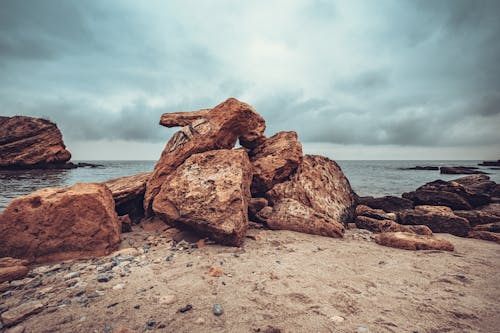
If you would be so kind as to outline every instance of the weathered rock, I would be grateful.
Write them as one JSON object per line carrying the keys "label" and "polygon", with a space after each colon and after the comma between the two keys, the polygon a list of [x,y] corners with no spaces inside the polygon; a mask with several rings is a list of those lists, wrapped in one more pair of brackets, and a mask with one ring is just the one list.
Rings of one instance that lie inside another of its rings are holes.
{"label": "weathered rock", "polygon": [[114,202],[110,191],[105,185],[93,183],[88,184],[79,183],[67,188],[45,188],[28,195],[14,199],[0,216],[0,256],[10,256],[38,262],[103,255],[107,254],[116,249],[120,241],[120,224],[114,208]]}
{"label": "weathered rock", "polygon": [[9,257],[0,258],[0,283],[7,281],[11,281],[13,280],[20,279],[27,275],[29,271],[28,265],[28,261],[26,260],[17,259]]}
{"label": "weathered rock", "polygon": [[250,197],[250,189],[252,170],[247,154],[244,150],[215,150],[193,155],[168,176],[155,199],[153,205],[153,210],[155,214],[168,224],[176,226],[189,227],[196,231],[206,235],[223,244],[240,246],[243,241],[248,224],[248,201]]}
{"label": "weathered rock", "polygon": [[124,233],[132,231],[132,222],[129,216],[130,215],[124,215],[118,217],[121,227],[121,232]]}
{"label": "weathered rock", "polygon": [[183,126],[182,130],[178,131],[168,142],[147,184],[145,193],[144,208],[147,218],[151,215],[151,208],[155,197],[160,191],[167,177],[191,155],[217,149],[232,149],[238,139],[243,147],[254,148],[264,141],[265,121],[252,107],[233,98],[231,98],[211,109],[189,112],[167,113],[162,115],[160,124],[167,127]]}
{"label": "weathered rock", "polygon": [[260,211],[265,207],[269,205],[267,199],[263,198],[250,198],[248,204],[248,212],[249,220],[255,222],[264,223],[264,221],[259,218],[257,214]]}
{"label": "weathered rock", "polygon": [[449,207],[441,206],[427,206],[423,205],[421,206],[417,206],[412,210],[404,210],[397,213],[398,217],[398,223],[406,225],[426,225],[435,233],[449,233],[457,236],[466,237],[471,228],[469,222],[464,218],[455,215]]}
{"label": "weathered rock", "polygon": [[454,246],[449,241],[442,239],[437,238],[433,236],[425,235],[419,235],[411,233],[401,232],[391,232],[387,233],[381,233],[374,236],[376,242],[381,245],[403,249],[410,250],[437,250],[454,251]]}
{"label": "weathered rock", "polygon": [[487,174],[484,172],[477,169],[479,168],[473,167],[459,166],[457,167],[440,167],[440,173],[443,174]]}
{"label": "weathered rock", "polygon": [[302,157],[302,146],[297,137],[295,132],[291,131],[289,132],[280,132],[269,138],[265,142],[254,149],[249,151],[250,162],[252,163],[254,173],[251,188],[252,194],[263,194],[272,188],[275,184],[280,183],[288,179],[298,166]]}
{"label": "weathered rock", "polygon": [[375,198],[370,196],[366,197],[359,197],[359,205],[365,205],[375,209],[381,209],[387,212],[396,212],[405,209],[414,209],[414,203],[410,200],[393,196],[387,196]]}
{"label": "weathered rock", "polygon": [[490,177],[485,175],[473,175],[469,176],[463,177],[456,179],[452,181],[463,186],[467,191],[469,196],[469,200],[478,200],[478,202],[472,202],[473,206],[483,205],[488,203],[488,200],[484,198],[487,196],[491,196],[498,186],[494,181],[490,180]]}
{"label": "weathered rock", "polygon": [[[352,189],[347,179],[338,165],[333,161],[325,157],[316,155],[305,155],[295,173],[291,176],[290,180],[276,185],[271,190],[266,193],[266,197],[273,206],[285,199],[293,199],[304,206],[309,207],[315,212],[325,216],[332,224],[340,223],[347,226],[347,223],[352,222],[355,216],[355,209],[357,205],[357,196]],[[304,209],[298,209],[297,212]]]}
{"label": "weathered rock", "polygon": [[486,231],[491,232],[500,233],[500,222],[495,222],[497,223],[492,223],[476,225],[477,226],[473,227],[473,231]]}
{"label": "weathered rock", "polygon": [[495,242],[499,244],[500,244],[500,235],[499,233],[484,231],[471,231],[468,235],[469,238],[473,238],[478,239]]}
{"label": "weathered rock", "polygon": [[286,198],[280,200],[272,207],[266,207],[257,214],[259,218],[265,221],[268,227],[275,230],[288,230],[311,234],[333,237],[342,237],[345,230],[343,225],[338,221],[303,204],[295,199]]}
{"label": "weathered rock", "polygon": [[433,234],[432,230],[428,227],[424,225],[408,225],[404,227],[406,227],[410,230],[407,231],[410,232],[421,235],[431,235]]}
{"label": "weathered rock", "polygon": [[406,232],[427,235],[432,234],[432,231],[427,227],[422,225],[414,226],[408,226],[399,224],[392,220],[382,219],[378,219],[365,216],[357,216],[355,220],[356,227],[360,229],[365,229],[371,231],[375,233],[392,232]]}
{"label": "weathered rock", "polygon": [[484,213],[500,217],[500,203],[493,203],[480,207],[477,209]]}
{"label": "weathered rock", "polygon": [[483,161],[483,162],[478,164],[478,165],[483,166],[500,166],[500,160],[496,160],[498,161]]}
{"label": "weathered rock", "polygon": [[0,168],[22,169],[55,167],[63,165],[70,160],[71,155],[64,144],[61,133],[55,124],[48,120],[21,116],[13,117],[0,117]]}
{"label": "weathered rock", "polygon": [[500,222],[500,216],[498,216],[485,212],[481,210],[455,210],[454,213],[456,215],[464,218],[468,220],[471,226]]}
{"label": "weathered rock", "polygon": [[382,220],[391,220],[396,221],[397,217],[395,213],[387,213],[384,211],[380,209],[374,209],[364,205],[358,205],[356,208],[356,215],[359,216],[363,216],[375,219]]}
{"label": "weathered rock", "polygon": [[0,315],[1,320],[6,327],[11,326],[16,324],[22,321],[28,317],[39,312],[43,310],[44,306],[42,302],[36,301],[30,301],[32,302],[23,303],[20,305],[5,312]]}
{"label": "weathered rock", "polygon": [[403,197],[412,201],[417,205],[425,205],[442,206],[446,206],[456,210],[469,210],[473,208],[467,200],[462,197],[458,194],[444,191],[422,190],[416,190],[418,191],[403,193]]}
{"label": "weathered rock", "polygon": [[144,195],[147,181],[151,176],[150,171],[138,174],[109,180],[103,183],[112,191],[114,201],[115,199],[115,209],[118,215],[128,215],[132,222],[137,223],[144,217],[144,208],[143,210]]}

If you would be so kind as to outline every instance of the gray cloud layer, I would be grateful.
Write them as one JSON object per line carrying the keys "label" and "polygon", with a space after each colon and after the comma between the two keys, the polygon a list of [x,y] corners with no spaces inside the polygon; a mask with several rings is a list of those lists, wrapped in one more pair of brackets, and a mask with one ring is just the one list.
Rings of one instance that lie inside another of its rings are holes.
{"label": "gray cloud layer", "polygon": [[268,121],[268,135],[279,130],[296,129],[303,141],[372,145],[447,146],[500,144],[500,67],[497,62],[500,57],[500,1],[306,1],[294,0],[266,2],[201,1],[41,1],[3,0],[0,8],[0,115],[22,114],[48,117],[58,123],[67,138],[74,140],[91,140],[95,139],[164,142],[171,132],[157,125],[161,113],[210,107],[232,95],[253,105]]}

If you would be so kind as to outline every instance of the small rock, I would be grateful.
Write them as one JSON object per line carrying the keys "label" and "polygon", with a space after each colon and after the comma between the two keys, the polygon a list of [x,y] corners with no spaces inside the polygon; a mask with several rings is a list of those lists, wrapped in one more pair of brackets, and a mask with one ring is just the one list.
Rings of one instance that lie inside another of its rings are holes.
{"label": "small rock", "polygon": [[174,255],[175,254],[171,253],[165,257],[165,261],[171,261],[173,259]]}
{"label": "small rock", "polygon": [[159,301],[162,304],[171,304],[175,303],[177,299],[175,295],[164,295],[166,296],[162,296]]}
{"label": "small rock", "polygon": [[222,307],[221,304],[217,303],[213,305],[213,311],[214,315],[219,316],[223,314],[223,312],[224,312]]}
{"label": "small rock", "polygon": [[112,287],[114,288],[111,289],[116,290],[120,290],[124,288],[124,284],[118,284]]}
{"label": "small rock", "polygon": [[107,282],[111,280],[112,278],[112,276],[108,274],[99,274],[97,277],[97,281],[100,282]]}
{"label": "small rock", "polygon": [[213,277],[219,277],[223,275],[223,271],[222,268],[216,267],[211,267],[207,274]]}
{"label": "small rock", "polygon": [[363,326],[357,326],[356,331],[356,333],[369,333],[369,329],[367,327]]}
{"label": "small rock", "polygon": [[63,280],[68,280],[80,277],[80,273],[78,272],[74,272],[66,274],[63,278],[65,279]]}
{"label": "small rock", "polygon": [[189,304],[181,308],[176,312],[180,313],[184,313],[188,311],[192,310],[192,305]]}
{"label": "small rock", "polygon": [[157,323],[157,321],[153,319],[149,319],[146,324],[147,325],[147,329],[152,329]]}
{"label": "small rock", "polygon": [[330,318],[333,322],[338,323],[340,323],[344,321],[345,319],[343,317],[335,315],[336,316],[333,316]]}
{"label": "small rock", "polygon": [[205,323],[205,319],[202,317],[198,317],[194,322],[195,324],[202,325]]}
{"label": "small rock", "polygon": [[134,309],[140,309],[140,305],[136,305],[135,304]]}

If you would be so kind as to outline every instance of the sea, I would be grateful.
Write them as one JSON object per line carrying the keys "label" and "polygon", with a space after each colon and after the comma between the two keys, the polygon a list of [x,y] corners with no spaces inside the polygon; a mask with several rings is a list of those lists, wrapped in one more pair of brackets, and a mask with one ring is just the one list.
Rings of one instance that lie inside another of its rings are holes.
{"label": "sea", "polygon": [[[352,187],[360,196],[377,196],[392,195],[399,196],[405,192],[411,191],[426,183],[437,179],[450,180],[464,176],[462,175],[442,175],[439,171],[407,170],[402,169],[417,166],[466,166],[477,167],[480,162],[471,160],[457,161],[434,160],[430,161],[417,160],[336,160],[349,180]],[[45,187],[65,187],[80,182],[101,182],[111,179],[147,171],[152,171],[156,161],[72,161],[76,163],[84,162],[102,165],[94,168],[85,167],[65,170],[0,170],[0,211],[4,209],[12,199],[32,192]],[[500,170],[484,167],[479,167],[481,171],[487,172],[490,178],[500,184]]]}

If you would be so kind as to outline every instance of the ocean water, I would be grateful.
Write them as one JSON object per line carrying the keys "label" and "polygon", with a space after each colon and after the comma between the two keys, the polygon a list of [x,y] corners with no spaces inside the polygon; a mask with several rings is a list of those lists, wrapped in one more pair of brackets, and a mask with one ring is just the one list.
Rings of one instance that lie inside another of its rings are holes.
{"label": "ocean water", "polygon": [[[407,160],[393,161],[383,160],[379,161],[341,160],[337,162],[341,167],[356,192],[361,196],[370,195],[374,196],[393,195],[399,196],[404,192],[413,190],[427,182],[438,179],[449,180],[461,177],[461,175],[443,175],[436,171],[406,170],[400,169],[416,166],[476,166],[481,161],[411,161]],[[0,170],[0,210],[4,209],[13,198],[30,193],[38,189],[46,187],[64,187],[79,182],[100,182],[119,177],[153,170],[156,161],[74,161],[100,164],[104,167],[92,168],[81,168],[66,170]],[[480,167],[481,170],[489,173],[490,178],[498,183],[500,182],[500,170],[494,170],[487,167]]]}

